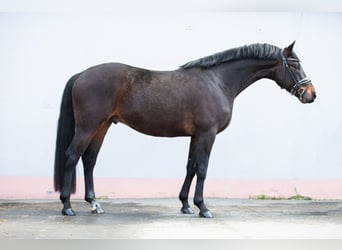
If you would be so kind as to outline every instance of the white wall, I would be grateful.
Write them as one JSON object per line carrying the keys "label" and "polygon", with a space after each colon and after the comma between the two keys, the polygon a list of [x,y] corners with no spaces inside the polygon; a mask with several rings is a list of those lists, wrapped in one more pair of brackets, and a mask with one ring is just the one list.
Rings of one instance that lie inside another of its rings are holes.
{"label": "white wall", "polygon": [[[115,12],[79,13],[75,12],[41,13],[0,13],[0,73],[1,77],[0,104],[1,123],[0,128],[0,175],[49,176],[53,173],[55,138],[61,95],[66,82],[71,75],[93,65],[110,61],[121,62],[150,69],[174,69],[188,61],[236,46],[258,42],[265,42],[284,47],[296,39],[295,50],[303,62],[304,69],[315,85],[318,97],[315,103],[308,105],[303,104],[269,80],[261,80],[243,92],[236,100],[232,122],[229,128],[217,137],[213,150],[209,168],[209,178],[245,178],[260,179],[281,178],[285,179],[342,178],[342,120],[341,101],[342,87],[340,75],[342,54],[341,45],[342,15],[337,13],[277,12],[192,12],[167,13],[135,11],[131,14]],[[120,124],[111,127],[99,156],[95,174],[100,177],[157,178],[184,178],[189,138],[155,138],[142,135]]]}

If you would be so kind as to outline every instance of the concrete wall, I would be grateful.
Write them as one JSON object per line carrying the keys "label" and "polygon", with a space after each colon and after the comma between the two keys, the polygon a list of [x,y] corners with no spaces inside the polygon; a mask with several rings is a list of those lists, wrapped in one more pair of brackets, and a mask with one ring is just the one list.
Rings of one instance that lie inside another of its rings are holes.
{"label": "concrete wall", "polygon": [[[176,13],[149,12],[119,13],[88,12],[84,13],[71,12],[45,13],[0,13],[0,70],[1,74],[0,109],[1,116],[0,133],[0,176],[9,178],[23,176],[52,178],[53,169],[56,126],[62,92],[66,82],[71,75],[93,65],[105,62],[121,62],[149,69],[171,70],[188,61],[230,48],[256,42],[273,44],[283,48],[296,39],[295,50],[303,62],[304,69],[315,85],[318,97],[314,104],[303,105],[295,98],[269,80],[260,80],[242,93],[236,100],[232,122],[229,128],[217,137],[211,156],[208,179],[295,180],[331,180],[342,179],[342,124],[340,71],[342,54],[341,45],[342,14],[336,13],[278,12],[195,12],[187,11]],[[189,138],[155,138],[140,134],[118,123],[110,128],[100,153],[95,173],[96,177],[135,179],[172,179],[179,180],[184,178]],[[79,165],[78,175],[82,177],[82,169]]]}

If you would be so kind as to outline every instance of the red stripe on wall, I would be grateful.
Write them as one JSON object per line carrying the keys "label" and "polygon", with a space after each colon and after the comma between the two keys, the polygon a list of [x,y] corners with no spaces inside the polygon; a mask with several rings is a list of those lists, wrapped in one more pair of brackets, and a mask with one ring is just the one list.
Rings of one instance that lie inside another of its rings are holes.
{"label": "red stripe on wall", "polygon": [[[342,179],[324,180],[219,180],[207,179],[205,186],[205,197],[232,198],[248,198],[260,195],[267,195],[275,197],[289,197],[298,194],[305,196],[309,196],[315,199],[342,199]],[[98,197],[113,199],[118,198],[148,198],[177,197],[181,187],[183,180],[171,179],[128,179],[106,178],[95,178],[95,190]],[[58,199],[59,194],[53,191],[53,177],[32,177],[0,176],[1,187],[0,192],[0,199]],[[84,195],[84,185],[83,180],[78,180],[77,192],[71,197],[83,199]],[[190,195],[193,196],[194,190],[194,182]]]}

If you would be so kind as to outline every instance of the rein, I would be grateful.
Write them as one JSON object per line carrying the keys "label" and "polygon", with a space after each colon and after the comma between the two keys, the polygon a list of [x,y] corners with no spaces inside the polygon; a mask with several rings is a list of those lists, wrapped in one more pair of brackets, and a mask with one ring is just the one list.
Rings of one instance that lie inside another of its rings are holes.
{"label": "rein", "polygon": [[284,83],[286,79],[286,68],[290,74],[291,77],[295,83],[291,89],[290,93],[293,95],[297,93],[301,100],[306,90],[302,90],[300,89],[301,85],[308,83],[312,82],[311,81],[308,77],[305,77],[299,80],[295,77],[295,75],[292,70],[289,66],[288,62],[290,61],[299,63],[300,65],[300,60],[293,58],[287,58],[284,56],[284,52],[282,49],[281,56],[281,57],[283,65],[284,79]]}

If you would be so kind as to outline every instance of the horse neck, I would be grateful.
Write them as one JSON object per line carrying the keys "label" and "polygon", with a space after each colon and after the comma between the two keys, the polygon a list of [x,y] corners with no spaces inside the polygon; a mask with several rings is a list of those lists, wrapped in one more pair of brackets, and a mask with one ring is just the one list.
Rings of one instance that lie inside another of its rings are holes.
{"label": "horse neck", "polygon": [[274,80],[273,78],[275,70],[277,64],[277,60],[273,60],[269,59],[267,60],[245,59],[243,60],[238,60],[222,64],[214,68],[215,75],[221,79],[227,92],[235,97],[241,93],[245,89],[252,84],[260,79],[265,78]]}

